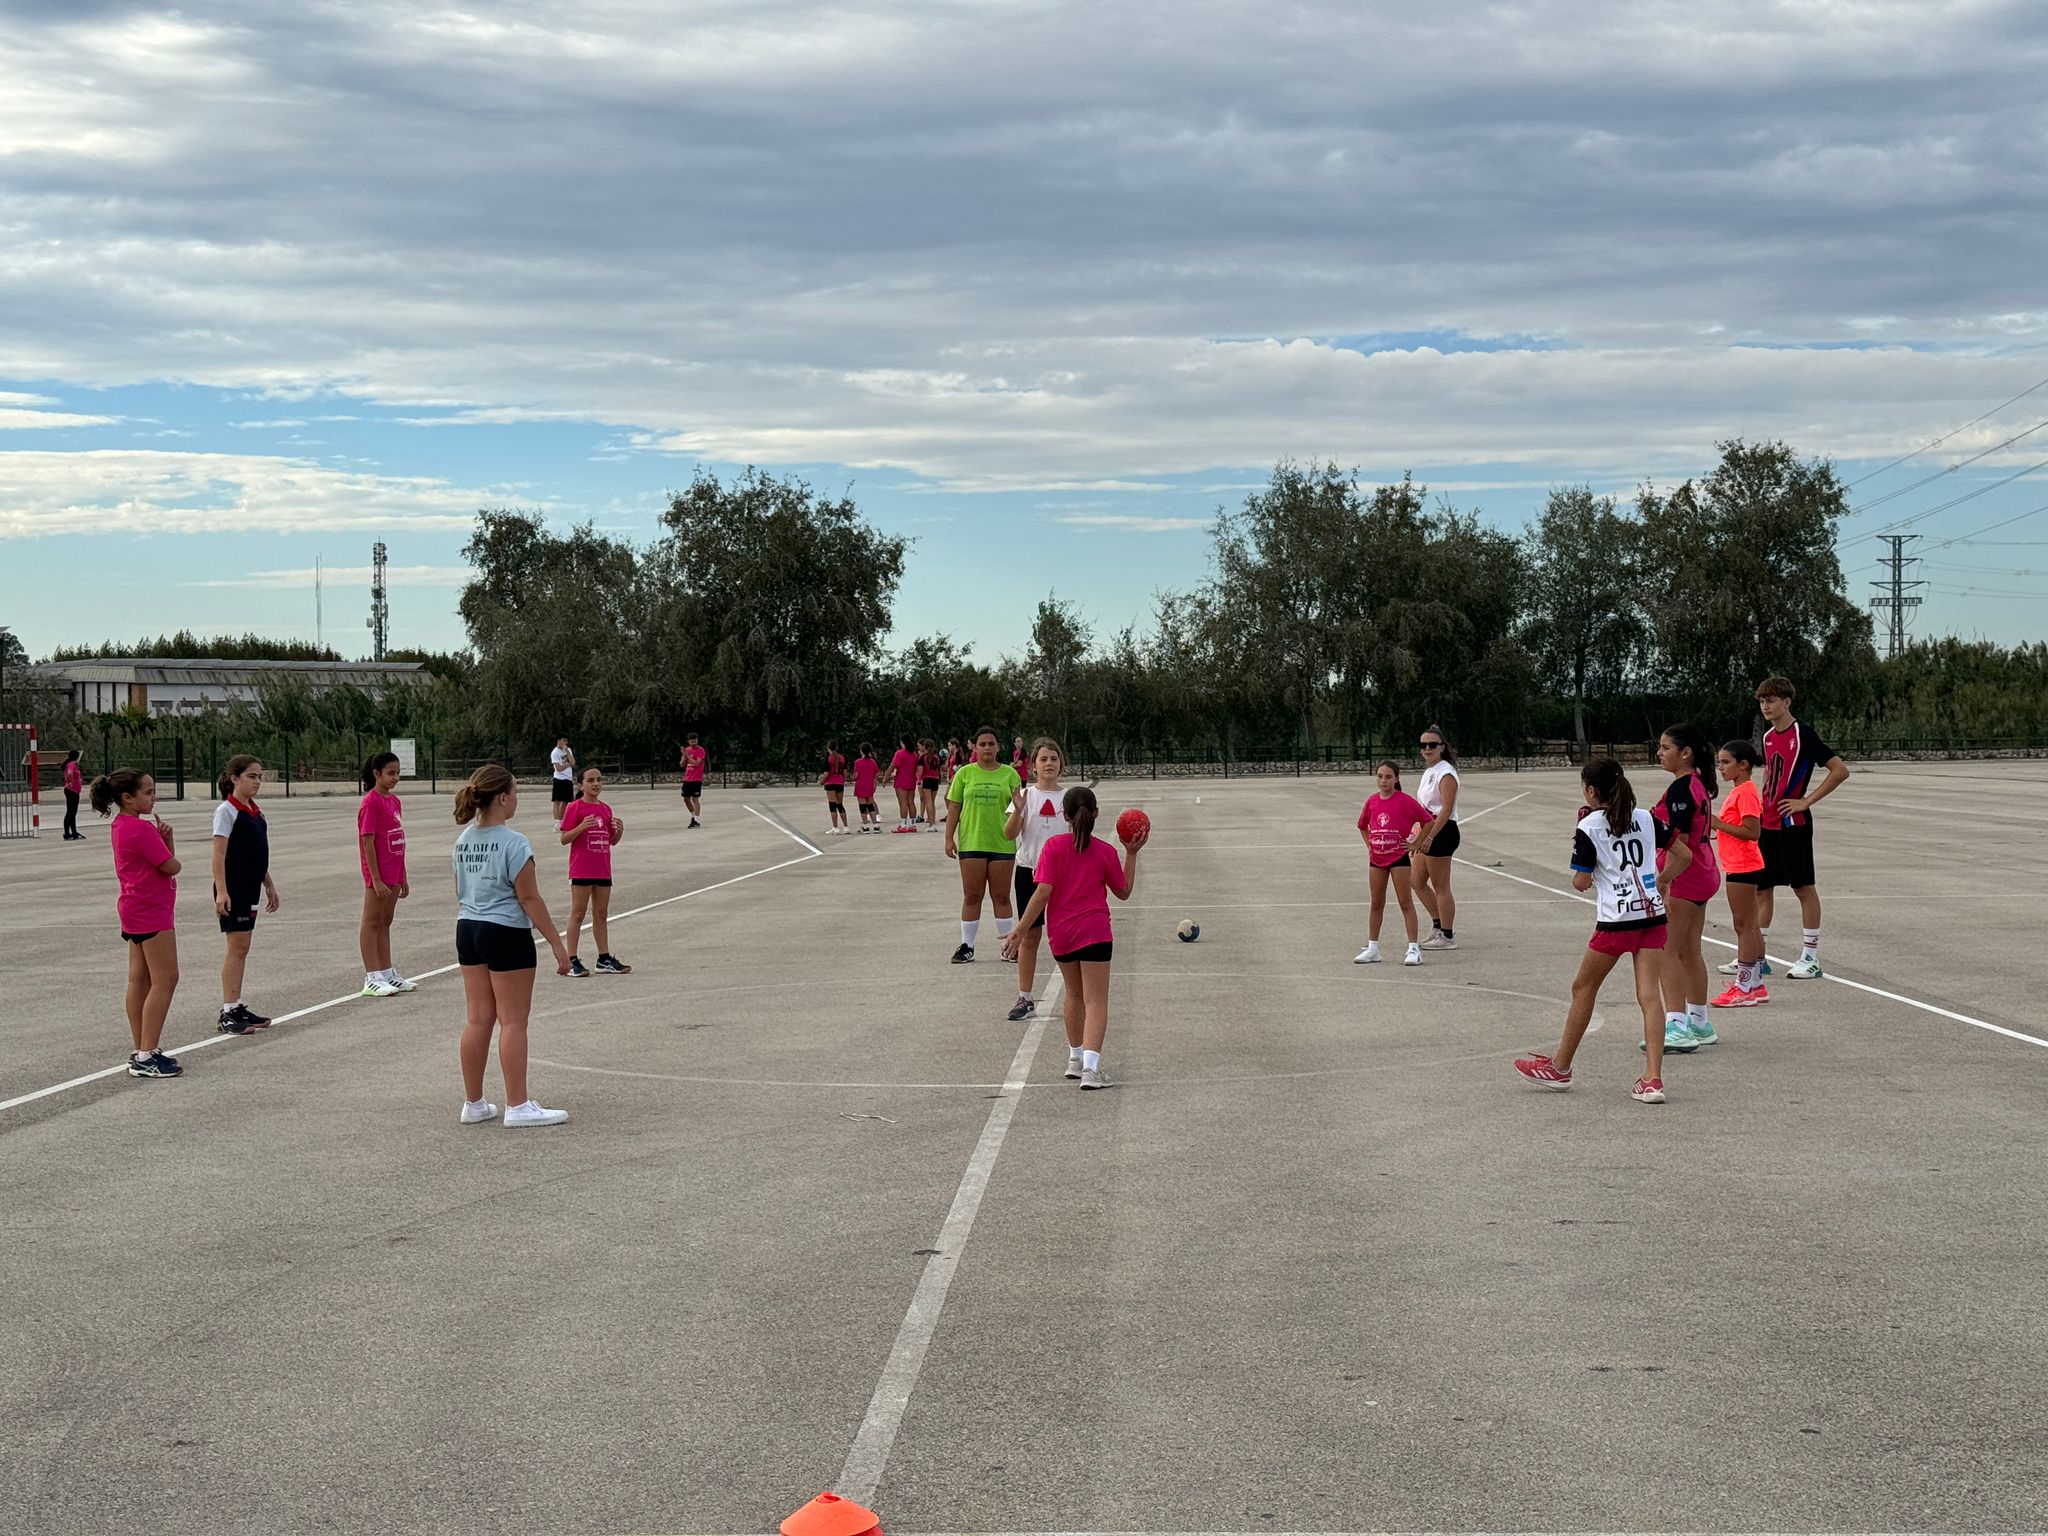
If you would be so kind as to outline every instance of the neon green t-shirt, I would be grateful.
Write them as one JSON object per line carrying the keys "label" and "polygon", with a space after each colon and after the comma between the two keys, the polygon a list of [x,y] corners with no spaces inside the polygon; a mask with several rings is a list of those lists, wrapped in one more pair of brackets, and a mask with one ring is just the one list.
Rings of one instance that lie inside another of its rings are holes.
{"label": "neon green t-shirt", "polygon": [[947,792],[947,801],[961,806],[955,845],[959,851],[1014,856],[1015,841],[1002,835],[1014,794],[1022,787],[1015,769],[1005,763],[990,771],[972,763],[959,768]]}

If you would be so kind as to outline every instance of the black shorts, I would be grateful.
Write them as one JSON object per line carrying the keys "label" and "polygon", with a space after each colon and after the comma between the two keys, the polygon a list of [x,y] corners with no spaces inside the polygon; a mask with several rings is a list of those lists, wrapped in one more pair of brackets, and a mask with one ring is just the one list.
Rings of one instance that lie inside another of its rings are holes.
{"label": "black shorts", "polygon": [[1737,872],[1724,872],[1723,879],[1724,885],[1742,884],[1749,886],[1761,886],[1765,878],[1765,870]]}
{"label": "black shorts", "polygon": [[143,933],[132,933],[122,929],[121,936],[125,941],[136,944],[142,944],[155,937],[160,933],[172,930],[160,930]]}
{"label": "black shorts", "polygon": [[936,778],[926,778],[921,781],[921,787],[925,792],[936,793],[940,786],[940,780]]}
{"label": "black shorts", "polygon": [[824,788],[828,803],[835,806],[843,804],[844,785],[826,785]]}
{"label": "black shorts", "polygon": [[[1018,863],[1015,868],[1013,884],[1016,915],[1021,917],[1037,887],[1033,869]],[[1044,928],[1045,914],[1042,909],[1031,927],[1035,930]]]}
{"label": "black shorts", "polygon": [[1460,846],[1461,838],[1458,821],[1452,820],[1447,822],[1427,847],[1421,851],[1428,857],[1448,857],[1454,854]]}
{"label": "black shorts", "polygon": [[245,902],[235,898],[231,903],[229,914],[218,917],[220,931],[224,934],[252,932],[256,925],[258,913],[258,902],[254,899]]}
{"label": "black shorts", "polygon": [[554,778],[551,782],[551,802],[556,803],[568,803],[577,797],[577,791],[573,780]]}
{"label": "black shorts", "polygon": [[1766,863],[1757,884],[1764,890],[1785,886],[1796,890],[1816,884],[1813,848],[1813,831],[1810,823],[1803,826],[1762,829],[1760,846]]}
{"label": "black shorts", "polygon": [[871,798],[858,800],[856,805],[862,814],[878,814],[877,802]]}
{"label": "black shorts", "polygon": [[682,785],[681,794],[686,798],[701,798],[703,789],[703,780],[685,780]]}
{"label": "black shorts", "polygon": [[1063,954],[1055,953],[1052,958],[1059,964],[1086,962],[1108,962],[1112,959],[1113,942],[1103,941]]}
{"label": "black shorts", "polygon": [[992,863],[1014,861],[1014,852],[1006,853],[1000,852],[972,851],[961,849],[956,851],[956,856],[959,861],[984,860]]}
{"label": "black shorts", "polygon": [[613,880],[609,877],[572,877],[571,883],[573,887],[597,887],[608,888],[612,886]]}
{"label": "black shorts", "polygon": [[470,919],[459,919],[456,925],[456,947],[458,962],[462,967],[485,966],[492,972],[510,972],[536,969],[537,955],[532,929]]}
{"label": "black shorts", "polygon": [[1369,867],[1375,870],[1391,870],[1412,868],[1412,857],[1404,852],[1399,859],[1390,864],[1374,864]]}

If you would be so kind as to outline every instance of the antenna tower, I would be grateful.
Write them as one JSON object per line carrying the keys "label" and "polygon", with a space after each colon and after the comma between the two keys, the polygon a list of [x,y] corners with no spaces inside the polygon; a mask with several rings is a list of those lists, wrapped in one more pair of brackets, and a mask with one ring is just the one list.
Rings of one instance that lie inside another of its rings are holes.
{"label": "antenna tower", "polygon": [[316,620],[316,649],[324,647],[323,567],[321,557],[316,554],[315,567]]}
{"label": "antenna tower", "polygon": [[1872,608],[1888,610],[1888,657],[1896,657],[1907,647],[1907,625],[1911,610],[1924,602],[1916,590],[1927,585],[1924,579],[1906,579],[1907,570],[1919,563],[1919,558],[1905,555],[1905,546],[1921,537],[1913,534],[1879,535],[1890,548],[1890,555],[1879,559],[1878,564],[1889,573],[1887,579],[1871,582],[1880,594],[1871,600]]}
{"label": "antenna tower", "polygon": [[386,574],[387,570],[387,548],[381,540],[373,544],[372,587],[372,606],[367,625],[373,632],[373,660],[380,662],[385,660],[388,641],[389,611]]}

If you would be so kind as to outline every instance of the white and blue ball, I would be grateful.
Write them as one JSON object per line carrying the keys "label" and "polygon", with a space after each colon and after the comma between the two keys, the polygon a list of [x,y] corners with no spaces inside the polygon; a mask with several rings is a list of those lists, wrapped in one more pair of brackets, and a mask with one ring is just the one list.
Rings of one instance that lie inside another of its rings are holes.
{"label": "white and blue ball", "polygon": [[1176,934],[1180,941],[1184,943],[1193,943],[1200,937],[1200,926],[1192,920],[1183,920],[1177,925]]}

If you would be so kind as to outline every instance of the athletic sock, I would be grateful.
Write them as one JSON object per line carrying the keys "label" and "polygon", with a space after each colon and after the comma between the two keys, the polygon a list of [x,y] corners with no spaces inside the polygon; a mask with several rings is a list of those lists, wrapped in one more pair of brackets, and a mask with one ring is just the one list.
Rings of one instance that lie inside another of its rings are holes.
{"label": "athletic sock", "polygon": [[1452,929],[1448,928],[1441,928],[1440,930],[1446,939],[1450,940],[1454,939],[1454,934]]}
{"label": "athletic sock", "polygon": [[149,1060],[153,1053],[148,1051],[137,1050],[131,1052],[131,1059],[135,1061],[140,1062]]}
{"label": "athletic sock", "polygon": [[978,919],[973,921],[963,920],[960,925],[962,938],[962,942],[972,950],[976,945],[980,923]]}
{"label": "athletic sock", "polygon": [[1738,961],[1738,984],[1743,991],[1755,991],[1761,983],[1761,963],[1753,961]]}
{"label": "athletic sock", "polygon": [[1802,929],[1803,944],[1801,960],[1817,962],[1817,950],[1820,939],[1820,930],[1816,928]]}
{"label": "athletic sock", "polygon": [[1084,1055],[1083,1048],[1076,1046],[1069,1047],[1069,1059],[1078,1061],[1082,1059]]}
{"label": "athletic sock", "polygon": [[1686,1015],[1689,1024],[1699,1029],[1703,1029],[1707,1026],[1708,1020],[1707,1004],[1703,1003],[1694,1003],[1689,1002],[1686,1006]]}
{"label": "athletic sock", "polygon": [[1687,1015],[1684,1011],[1674,1012],[1667,1009],[1666,1016],[1666,1024],[1667,1032],[1675,1028],[1682,1030],[1687,1026]]}
{"label": "athletic sock", "polygon": [[1101,1057],[1098,1051],[1084,1049],[1081,1053],[1082,1063],[1085,1070],[1100,1070]]}
{"label": "athletic sock", "polygon": [[1001,938],[1007,937],[1012,931],[1015,921],[1014,917],[1005,917],[999,916],[995,919],[997,936]]}

